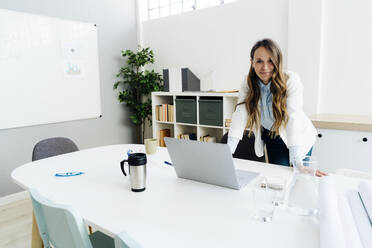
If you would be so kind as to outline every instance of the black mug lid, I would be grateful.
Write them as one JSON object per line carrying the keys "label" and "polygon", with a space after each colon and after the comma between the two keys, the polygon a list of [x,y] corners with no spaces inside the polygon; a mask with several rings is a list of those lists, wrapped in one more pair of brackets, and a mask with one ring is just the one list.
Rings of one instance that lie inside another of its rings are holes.
{"label": "black mug lid", "polygon": [[138,166],[145,165],[147,162],[147,158],[145,153],[132,153],[128,155],[128,164],[131,166]]}

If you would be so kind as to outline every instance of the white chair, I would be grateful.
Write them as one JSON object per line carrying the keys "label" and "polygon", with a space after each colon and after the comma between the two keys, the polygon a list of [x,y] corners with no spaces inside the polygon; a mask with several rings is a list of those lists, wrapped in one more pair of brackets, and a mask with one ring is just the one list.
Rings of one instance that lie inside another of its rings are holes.
{"label": "white chair", "polygon": [[[115,248],[141,248],[143,247],[139,244],[125,233],[126,232],[124,232],[117,234],[115,237]],[[125,243],[124,241],[125,239]]]}
{"label": "white chair", "polygon": [[106,248],[140,248],[141,246],[124,233],[120,233],[114,239],[98,231],[88,235],[85,224],[79,214],[75,210],[68,206],[60,204],[54,203],[43,197],[35,190],[31,188],[30,194],[39,231],[45,248],[57,247],[62,248],[95,248],[99,247]]}
{"label": "white chair", "polygon": [[361,171],[348,169],[343,168],[341,169],[337,169],[335,172],[335,174],[341,175],[363,179],[372,180],[372,173],[365,172]]}

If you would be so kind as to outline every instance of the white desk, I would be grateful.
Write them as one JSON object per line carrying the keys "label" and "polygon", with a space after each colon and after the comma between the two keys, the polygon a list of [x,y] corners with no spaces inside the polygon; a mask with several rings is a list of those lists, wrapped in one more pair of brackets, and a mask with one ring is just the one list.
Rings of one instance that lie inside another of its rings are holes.
{"label": "white desk", "polygon": [[[148,174],[146,191],[139,193],[135,193],[130,190],[129,178],[122,175],[119,163],[126,155],[127,150],[139,145],[114,145],[84,150],[37,161],[23,165],[12,172],[12,179],[24,189],[35,188],[43,195],[56,202],[70,205],[79,211],[87,224],[110,235],[124,231],[145,247],[258,247],[313,248],[319,246],[319,227],[317,222],[310,218],[291,215],[281,210],[275,212],[273,223],[263,223],[250,220],[252,201],[249,186],[239,191],[177,178],[173,168],[163,163],[164,159],[169,161],[169,156],[166,149],[160,147],[157,154],[148,156],[147,170]],[[236,160],[236,166],[240,169],[247,169],[260,172],[265,175],[274,175],[291,176],[291,169],[281,166],[269,166],[262,163],[240,160]],[[67,171],[84,171],[85,175],[65,178],[57,178],[53,174]]]}

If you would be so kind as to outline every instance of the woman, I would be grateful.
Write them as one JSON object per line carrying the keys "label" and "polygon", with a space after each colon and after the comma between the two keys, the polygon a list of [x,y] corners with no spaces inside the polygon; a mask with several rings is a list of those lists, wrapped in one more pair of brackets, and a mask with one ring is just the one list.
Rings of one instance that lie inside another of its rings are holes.
{"label": "woman", "polygon": [[[311,155],[312,147],[315,142],[316,130],[309,119],[302,110],[303,100],[303,86],[298,75],[292,72],[288,72],[284,73],[282,67],[282,54],[279,47],[270,39],[264,39],[257,42],[253,47],[250,54],[251,61],[251,65],[249,73],[241,88],[239,95],[238,105],[233,115],[230,131],[228,135],[228,143],[233,153],[243,135],[246,126],[249,130],[249,135],[255,134],[255,154],[261,158],[264,154],[264,142],[266,145],[268,159],[270,163],[288,166],[296,161],[300,161],[307,155]],[[327,174],[317,171],[317,176],[323,176]]]}

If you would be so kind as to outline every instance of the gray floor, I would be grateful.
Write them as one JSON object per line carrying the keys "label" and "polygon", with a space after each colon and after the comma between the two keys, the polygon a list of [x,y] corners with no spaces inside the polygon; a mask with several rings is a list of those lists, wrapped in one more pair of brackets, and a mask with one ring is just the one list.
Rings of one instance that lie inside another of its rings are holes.
{"label": "gray floor", "polygon": [[0,207],[0,248],[27,248],[31,247],[31,237],[32,215],[32,205],[30,199],[25,199],[1,206]]}

